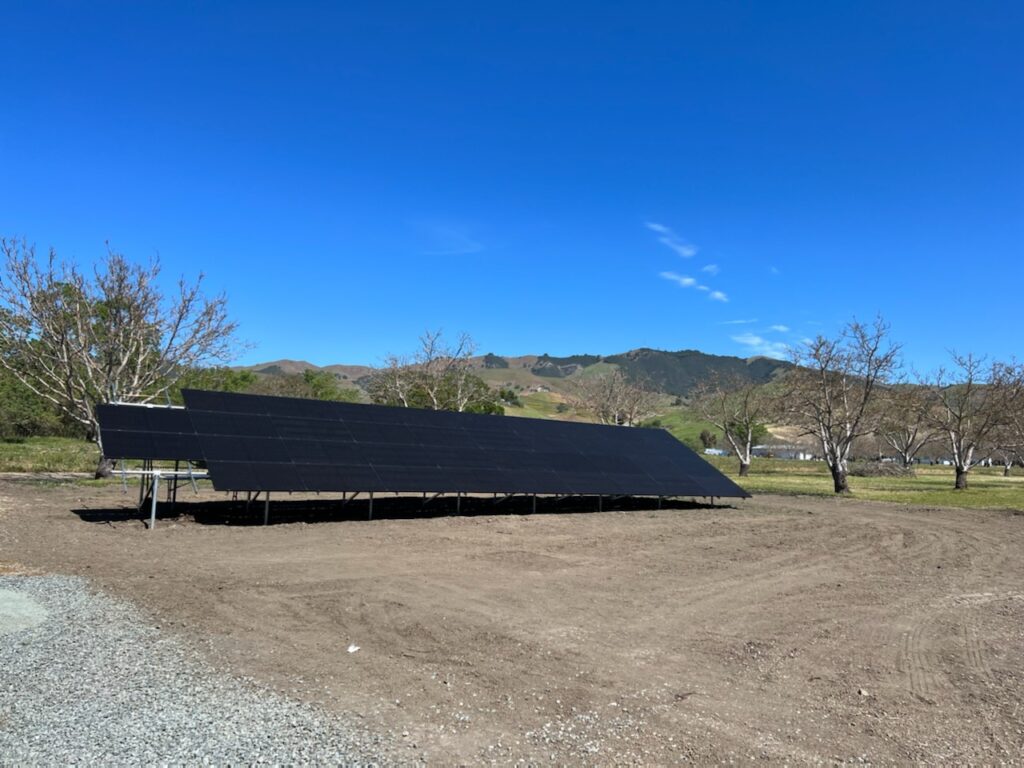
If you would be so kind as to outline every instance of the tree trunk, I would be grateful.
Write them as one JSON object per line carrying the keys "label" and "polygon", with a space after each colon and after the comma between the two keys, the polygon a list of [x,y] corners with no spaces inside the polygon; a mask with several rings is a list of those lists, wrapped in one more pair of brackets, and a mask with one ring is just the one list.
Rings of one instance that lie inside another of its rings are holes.
{"label": "tree trunk", "polygon": [[850,493],[847,478],[847,472],[842,466],[830,466],[830,470],[834,481],[834,492],[837,494],[845,494]]}
{"label": "tree trunk", "polygon": [[956,467],[956,471],[955,490],[963,490],[968,488],[968,468]]}
{"label": "tree trunk", "polygon": [[94,474],[95,479],[107,478],[112,476],[114,467],[114,460],[101,456]]}
{"label": "tree trunk", "polygon": [[740,462],[739,475],[741,477],[745,477],[749,475],[750,467],[750,462]]}
{"label": "tree trunk", "polygon": [[1008,464],[1007,464],[1005,465],[1004,466],[1004,477],[1011,477],[1011,471],[1012,465]]}

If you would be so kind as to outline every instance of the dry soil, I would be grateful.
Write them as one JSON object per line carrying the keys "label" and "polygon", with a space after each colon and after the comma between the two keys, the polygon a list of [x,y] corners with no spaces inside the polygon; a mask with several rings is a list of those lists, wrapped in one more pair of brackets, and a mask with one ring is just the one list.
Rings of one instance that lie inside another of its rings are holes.
{"label": "dry soil", "polygon": [[772,758],[787,762],[1017,762],[1024,748],[1024,512],[912,508],[851,500],[763,497],[714,508],[525,514],[526,506],[476,507],[474,515],[410,516],[365,520],[361,508],[349,507],[344,520],[243,525],[224,511],[164,518],[149,532],[118,488],[8,477],[0,480],[0,571],[80,574],[110,593],[133,600],[164,629],[190,639],[218,666],[271,684],[290,696],[361,716],[368,727],[397,734],[408,744],[408,756],[446,764],[460,762],[665,763]]}

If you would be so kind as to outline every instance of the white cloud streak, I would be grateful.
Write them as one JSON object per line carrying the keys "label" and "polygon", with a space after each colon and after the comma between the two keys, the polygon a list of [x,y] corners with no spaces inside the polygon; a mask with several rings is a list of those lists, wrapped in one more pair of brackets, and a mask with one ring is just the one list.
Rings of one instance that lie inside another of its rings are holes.
{"label": "white cloud streak", "polygon": [[[644,223],[646,228],[658,235],[658,241],[683,258],[691,258],[698,252],[696,247],[684,241],[669,227],[658,222],[648,221]],[[693,289],[707,294],[709,300],[724,303],[729,301],[728,296],[722,291],[713,289],[709,286],[687,275],[682,275],[672,271],[663,271],[658,274],[663,279],[677,283],[680,287]],[[719,273],[719,267],[715,264],[708,264],[700,268],[702,272],[713,277]]]}
{"label": "white cloud streak", "polygon": [[669,271],[659,273],[659,276],[664,279],[677,283],[682,287],[694,287],[696,284],[696,280],[691,277],[682,275]]}
{"label": "white cloud streak", "polygon": [[670,228],[662,224],[655,222],[646,222],[645,227],[659,235],[658,241],[673,251],[682,258],[691,258],[696,254],[698,249],[693,245],[686,242],[681,238]]}
{"label": "white cloud streak", "polygon": [[789,345],[782,342],[776,342],[770,341],[756,334],[750,333],[744,333],[730,337],[733,341],[748,348],[748,351],[756,355],[764,356],[779,359],[783,359],[787,357],[790,349]]}
{"label": "white cloud streak", "polygon": [[782,333],[786,333],[790,331],[790,329],[788,326],[781,324],[777,324],[770,326],[770,330],[776,332]]}

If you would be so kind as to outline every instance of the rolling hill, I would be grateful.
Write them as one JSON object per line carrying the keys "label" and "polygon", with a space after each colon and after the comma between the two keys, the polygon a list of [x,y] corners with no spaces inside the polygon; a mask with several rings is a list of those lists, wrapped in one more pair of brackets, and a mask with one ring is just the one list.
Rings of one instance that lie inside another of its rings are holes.
{"label": "rolling hill", "polygon": [[[786,362],[764,357],[745,358],[707,354],[696,350],[667,351],[641,348],[608,356],[584,354],[558,357],[548,355],[502,356],[490,353],[472,358],[472,366],[483,379],[495,386],[508,386],[526,392],[565,392],[577,378],[596,375],[618,369],[631,379],[645,381],[654,389],[670,396],[686,398],[698,382],[715,375],[727,375],[758,383],[767,382],[788,366]],[[329,371],[348,384],[363,388],[373,370],[370,366],[337,364],[320,367],[304,361],[278,360],[244,367],[260,375],[294,375],[311,369]]]}

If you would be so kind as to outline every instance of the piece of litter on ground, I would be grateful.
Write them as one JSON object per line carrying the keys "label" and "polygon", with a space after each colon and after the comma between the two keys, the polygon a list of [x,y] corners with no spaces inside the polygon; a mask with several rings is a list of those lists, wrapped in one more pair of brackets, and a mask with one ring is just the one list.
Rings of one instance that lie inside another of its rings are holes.
{"label": "piece of litter on ground", "polygon": [[350,644],[347,650],[349,654],[354,653],[360,650],[359,646],[354,644]]}

